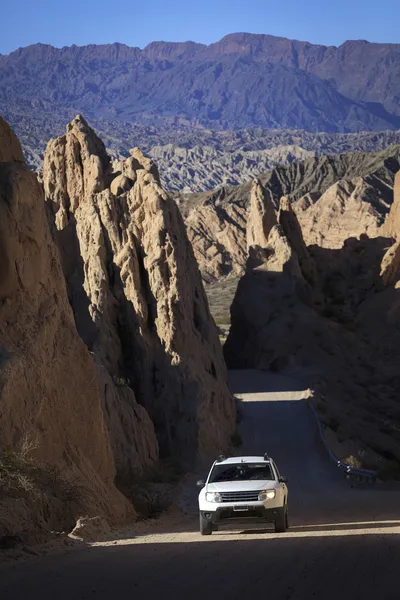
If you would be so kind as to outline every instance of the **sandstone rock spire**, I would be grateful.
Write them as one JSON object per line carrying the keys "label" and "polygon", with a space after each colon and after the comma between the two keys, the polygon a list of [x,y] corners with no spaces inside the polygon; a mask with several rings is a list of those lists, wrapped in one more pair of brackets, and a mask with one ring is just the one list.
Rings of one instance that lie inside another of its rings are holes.
{"label": "sandstone rock spire", "polygon": [[255,179],[253,182],[250,194],[250,204],[248,213],[246,233],[247,237],[247,250],[252,246],[266,247],[268,241],[268,237],[271,230],[277,223],[277,219],[273,204],[273,200],[269,190],[265,190],[259,180]]}
{"label": "sandstone rock spire", "polygon": [[78,329],[106,373],[128,382],[127,388],[148,411],[155,425],[162,453],[178,453],[190,462],[198,454],[213,453],[226,447],[234,427],[235,411],[233,399],[227,385],[226,372],[216,328],[210,315],[199,272],[181,215],[176,205],[161,188],[156,165],[137,149],[133,149],[129,158],[122,162],[118,185],[108,178],[108,162],[103,153],[103,146],[93,131],[75,119],[68,127],[66,135],[49,143],[45,158],[44,181],[47,202],[53,207],[56,236],[61,252],[70,297]]}

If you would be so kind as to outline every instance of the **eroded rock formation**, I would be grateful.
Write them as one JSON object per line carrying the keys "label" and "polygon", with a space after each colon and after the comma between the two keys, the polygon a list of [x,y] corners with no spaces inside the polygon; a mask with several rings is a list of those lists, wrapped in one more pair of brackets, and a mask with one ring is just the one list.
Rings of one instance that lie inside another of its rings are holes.
{"label": "eroded rock formation", "polygon": [[[216,328],[210,316],[197,265],[177,206],[161,188],[156,166],[137,149],[123,162],[119,173],[111,175],[110,162],[100,141],[79,115],[67,128],[66,135],[50,142],[45,156],[44,183],[46,198],[54,214],[55,235],[61,251],[68,291],[78,330],[104,371],[118,381],[126,382],[124,392],[146,409],[154,422],[162,454],[173,452],[189,463],[197,455],[215,452],[227,445],[235,420],[234,403],[226,382],[226,372]],[[117,428],[111,432],[118,463],[126,453]],[[124,405],[130,407],[131,401],[125,399]]]}
{"label": "eroded rock formation", "polygon": [[[359,237],[366,233],[370,238],[382,235],[380,229],[392,205],[394,177],[400,166],[400,155],[399,146],[393,146],[380,152],[347,153],[336,156],[323,156],[276,167],[259,176],[257,188],[250,182],[237,186],[224,186],[211,192],[199,194],[182,195],[178,200],[204,281],[215,282],[227,277],[243,275],[246,263],[248,247],[255,243],[253,230],[258,208],[255,199],[259,198],[258,204],[263,205],[265,197],[271,200],[277,214],[281,197],[287,196],[301,226],[302,235],[306,246],[315,244],[328,249],[340,249],[349,237]],[[269,222],[271,218],[264,213],[264,218]],[[391,232],[383,232],[387,237],[391,237]],[[265,225],[259,222],[262,232]]]}
{"label": "eroded rock formation", "polygon": [[268,237],[271,230],[277,223],[277,219],[273,203],[273,200],[269,190],[264,190],[259,180],[255,179],[253,183],[250,195],[250,202],[247,220],[246,232],[247,240],[247,249],[253,246],[257,246],[264,247],[267,243]]}
{"label": "eroded rock formation", "polygon": [[198,268],[177,206],[161,189],[156,165],[135,147],[115,174],[103,145],[81,116],[67,126],[67,134],[48,143],[43,180],[46,198],[35,175],[26,167],[18,141],[4,121],[0,121],[0,247],[2,258],[0,269],[0,478],[7,491],[0,502],[0,535],[31,528],[72,529],[80,513],[101,519],[122,520],[136,516],[133,507],[115,486],[114,480],[125,490],[125,484],[153,465],[160,455],[176,455],[184,465],[228,447],[235,424],[235,404],[227,384],[226,370],[216,329],[209,312]]}
{"label": "eroded rock formation", "polygon": [[[398,242],[392,247],[393,239],[379,234],[371,238],[364,234],[346,239],[340,248],[329,248],[313,245],[306,247],[301,226],[287,199],[282,198],[278,226],[272,227],[265,247],[250,247],[246,272],[239,283],[231,311],[232,325],[224,350],[228,366],[239,368],[258,368],[282,371],[303,380],[305,384],[320,390],[319,405],[321,417],[341,440],[352,440],[360,450],[359,462],[384,469],[393,461],[400,461],[400,450],[398,394],[400,389],[398,370],[400,358],[400,307],[399,288],[400,272]],[[394,201],[393,212],[397,209]]]}

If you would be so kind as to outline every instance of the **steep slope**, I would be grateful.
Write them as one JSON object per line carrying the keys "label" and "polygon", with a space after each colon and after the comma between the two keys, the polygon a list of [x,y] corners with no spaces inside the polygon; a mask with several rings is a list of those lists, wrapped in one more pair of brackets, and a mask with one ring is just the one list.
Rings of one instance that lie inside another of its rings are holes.
{"label": "steep slope", "polygon": [[[227,385],[226,371],[216,329],[210,315],[200,276],[179,210],[161,188],[157,167],[136,148],[122,164],[120,173],[112,173],[110,160],[102,143],[82,117],[78,116],[68,125],[66,135],[51,141],[46,152],[43,177],[47,201],[52,210],[55,227],[55,237],[60,248],[69,295],[79,333],[102,366],[104,373],[125,384],[125,404],[129,404],[128,393],[148,410],[155,426],[162,456],[174,453],[188,465],[198,456],[216,452],[227,446],[234,427],[235,411],[233,399]],[[114,447],[121,443],[120,427],[113,434]],[[106,397],[109,386],[106,380],[101,388]]]}
{"label": "steep slope", "polygon": [[400,74],[398,68],[399,46],[394,44],[370,44],[363,42],[347,42],[338,48],[320,46],[271,36],[240,33],[230,35],[209,46],[194,44],[154,43],[141,50],[119,44],[56,49],[50,46],[38,44],[0,57],[0,108],[3,112],[18,109],[22,113],[56,114],[64,119],[71,118],[71,111],[82,111],[93,117],[121,121],[164,124],[178,120],[220,128],[259,126],[270,128],[302,128],[312,131],[354,131],[396,129],[400,127],[400,105],[397,92]]}
{"label": "steep slope", "polygon": [[[400,150],[398,145],[376,153],[350,153],[309,159],[271,169],[259,177],[260,182],[276,209],[282,196],[289,197],[301,223],[306,244],[317,243],[329,248],[340,248],[346,238],[368,232],[374,236],[390,208],[393,198],[393,188],[394,176],[400,165]],[[239,186],[224,186],[211,192],[178,196],[177,201],[185,217],[189,237],[205,281],[212,282],[230,275],[242,274],[246,260],[246,232],[252,182]]]}
{"label": "steep slope", "polygon": [[[72,528],[77,517],[83,513],[104,515],[113,519],[124,519],[134,514],[133,509],[113,485],[116,469],[108,431],[105,425],[103,407],[97,384],[94,364],[88,350],[78,335],[69,303],[57,249],[51,238],[46,217],[43,195],[35,175],[26,167],[18,141],[6,123],[0,117],[0,243],[2,256],[0,274],[0,387],[1,391],[0,414],[0,537],[17,531],[37,529]],[[25,456],[30,448],[28,461]]]}

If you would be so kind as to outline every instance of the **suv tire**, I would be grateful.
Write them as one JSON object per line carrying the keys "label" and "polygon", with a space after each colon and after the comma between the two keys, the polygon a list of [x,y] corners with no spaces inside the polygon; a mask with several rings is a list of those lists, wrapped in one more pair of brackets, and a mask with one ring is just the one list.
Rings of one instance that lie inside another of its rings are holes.
{"label": "suv tire", "polygon": [[284,506],[284,507],[280,509],[279,513],[275,521],[275,532],[278,533],[283,533],[287,530],[288,526],[288,512],[287,505]]}
{"label": "suv tire", "polygon": [[200,534],[203,535],[211,535],[213,530],[212,523],[208,521],[203,517],[201,513],[200,514]]}

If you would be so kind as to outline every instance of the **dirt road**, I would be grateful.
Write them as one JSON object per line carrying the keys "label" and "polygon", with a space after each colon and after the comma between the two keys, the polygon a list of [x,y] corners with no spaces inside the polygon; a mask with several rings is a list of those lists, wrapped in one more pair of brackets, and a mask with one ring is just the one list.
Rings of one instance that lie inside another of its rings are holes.
{"label": "dirt road", "polygon": [[[275,458],[283,474],[289,477],[290,530],[284,534],[275,534],[271,528],[223,530],[203,539],[199,536],[197,517],[176,515],[164,518],[147,532],[127,532],[124,537],[66,553],[37,558],[0,571],[0,600],[48,600],[157,598],[197,600],[211,595],[221,600],[264,598],[272,600],[346,599],[359,600],[396,600],[400,597],[398,567],[400,556],[400,491],[383,491],[378,487],[351,488],[342,475],[329,461],[319,440],[316,425],[304,399],[304,393],[295,381],[256,372],[236,372],[231,375],[234,390],[243,400],[243,419],[240,425],[244,452],[255,453],[267,451]],[[193,503],[191,512],[195,515],[196,507]]]}

